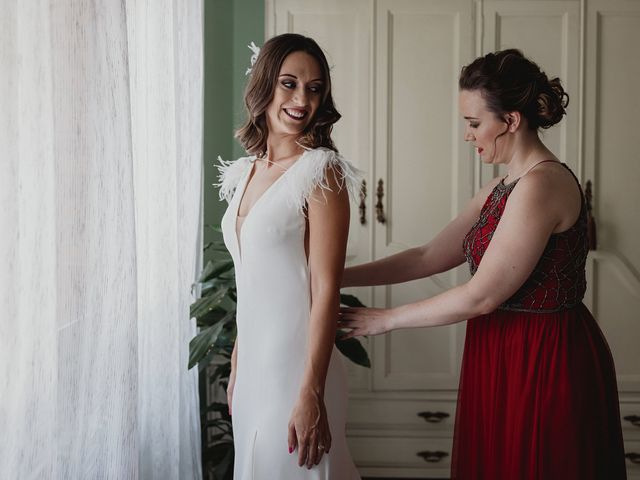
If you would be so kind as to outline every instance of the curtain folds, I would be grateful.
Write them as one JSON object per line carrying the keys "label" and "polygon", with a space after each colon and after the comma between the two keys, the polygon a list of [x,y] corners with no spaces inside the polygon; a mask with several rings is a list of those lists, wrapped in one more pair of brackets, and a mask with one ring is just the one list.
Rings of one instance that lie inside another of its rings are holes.
{"label": "curtain folds", "polygon": [[0,478],[31,479],[201,479],[197,371],[187,371],[188,343],[196,329],[187,312],[192,299],[190,289],[201,263],[202,105],[202,0],[128,0],[105,2],[82,0],[4,0],[0,26],[0,307]]}

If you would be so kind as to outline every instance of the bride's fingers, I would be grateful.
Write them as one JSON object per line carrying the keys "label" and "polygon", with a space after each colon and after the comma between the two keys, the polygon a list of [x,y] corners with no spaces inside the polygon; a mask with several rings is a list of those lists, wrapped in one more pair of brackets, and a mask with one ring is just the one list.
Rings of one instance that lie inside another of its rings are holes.
{"label": "bride's fingers", "polygon": [[307,461],[307,457],[309,452],[308,438],[297,438],[298,448],[298,464],[300,467],[304,466]]}
{"label": "bride's fingers", "polygon": [[294,425],[290,423],[289,425],[288,432],[288,450],[290,454],[294,451],[297,445],[297,437]]}
{"label": "bride's fingers", "polygon": [[317,435],[313,435],[309,442],[309,450],[307,458],[306,466],[309,470],[313,465],[318,463],[318,456],[320,455],[318,438]]}
{"label": "bride's fingers", "polygon": [[318,440],[318,452],[315,463],[317,466],[321,462],[323,455],[328,454],[331,444],[331,436],[328,431],[325,433],[319,435]]}

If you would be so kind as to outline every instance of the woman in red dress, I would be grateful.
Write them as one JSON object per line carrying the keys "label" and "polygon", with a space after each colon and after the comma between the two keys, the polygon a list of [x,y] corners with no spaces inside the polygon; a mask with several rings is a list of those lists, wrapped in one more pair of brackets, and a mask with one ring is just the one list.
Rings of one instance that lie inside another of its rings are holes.
{"label": "woman in red dress", "polygon": [[468,262],[473,277],[467,282],[429,299],[389,309],[342,309],[340,326],[350,330],[348,336],[381,334],[395,329],[445,325],[468,320],[459,391],[452,460],[452,480],[614,480],[626,478],[615,371],[611,353],[599,327],[582,301],[586,289],[585,264],[588,250],[586,235],[586,206],[577,178],[541,141],[537,131],[560,122],[569,99],[557,78],[550,79],[518,50],[506,50],[482,56],[463,69],[459,80],[461,113],[467,123],[464,140],[472,142],[484,164],[505,164],[508,174],[489,182],[471,201],[465,210],[428,243],[378,261],[346,269],[342,286],[365,286],[398,283],[434,275]]}

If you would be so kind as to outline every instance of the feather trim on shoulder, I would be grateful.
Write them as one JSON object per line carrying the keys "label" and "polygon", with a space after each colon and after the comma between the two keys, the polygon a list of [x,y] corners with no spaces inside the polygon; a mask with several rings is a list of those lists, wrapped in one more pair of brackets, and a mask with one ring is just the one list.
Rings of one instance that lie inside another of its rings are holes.
{"label": "feather trim on shoulder", "polygon": [[225,161],[218,155],[218,160],[219,164],[216,166],[219,172],[218,178],[218,182],[213,185],[219,188],[219,196],[220,200],[224,200],[230,202],[237,187],[240,181],[250,165],[254,157],[242,157],[234,161]]}
{"label": "feather trim on shoulder", "polygon": [[315,189],[319,187],[324,195],[325,191],[332,191],[327,175],[332,174],[340,191],[345,187],[352,202],[357,202],[359,198],[363,173],[340,155],[332,150],[323,148],[308,150],[298,162],[303,162],[299,165],[294,165],[299,169],[294,176],[289,177],[289,186],[291,193],[291,200],[299,211],[304,212],[306,205]]}

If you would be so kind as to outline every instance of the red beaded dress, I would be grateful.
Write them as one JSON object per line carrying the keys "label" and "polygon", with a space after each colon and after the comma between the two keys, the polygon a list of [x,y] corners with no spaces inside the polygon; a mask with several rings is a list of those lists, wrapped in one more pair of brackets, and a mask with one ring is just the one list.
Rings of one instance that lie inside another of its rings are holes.
{"label": "red beaded dress", "polygon": [[[520,289],[494,312],[468,320],[461,374],[452,459],[452,480],[616,480],[626,478],[615,371],[611,353],[598,325],[582,301],[586,289],[585,266],[588,249],[586,235],[586,208],[583,197],[583,206],[577,223],[567,231],[552,235],[534,271]],[[466,236],[463,246],[472,274],[476,271],[497,227],[509,196],[518,180],[509,184],[499,183],[486,200],[478,220]]]}

